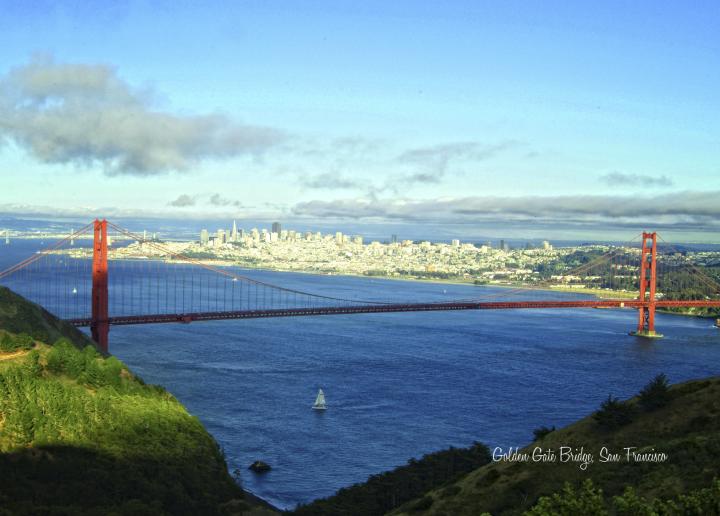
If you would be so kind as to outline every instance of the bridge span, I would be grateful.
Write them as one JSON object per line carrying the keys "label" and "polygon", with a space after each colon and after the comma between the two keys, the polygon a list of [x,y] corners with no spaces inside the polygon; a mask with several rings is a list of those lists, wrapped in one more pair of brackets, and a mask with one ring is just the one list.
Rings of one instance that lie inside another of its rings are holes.
{"label": "bridge span", "polygon": [[[659,337],[654,328],[656,309],[688,307],[720,308],[720,284],[690,263],[691,273],[707,294],[697,295],[689,300],[667,299],[658,289],[658,234],[642,232],[639,252],[616,246],[605,254],[562,273],[565,277],[596,278],[607,276],[622,283],[622,288],[608,288],[608,293],[618,290],[638,292],[635,299],[531,299],[544,295],[541,282],[536,288],[503,289],[499,292],[477,289],[479,299],[410,303],[349,299],[307,292],[259,281],[228,267],[213,266],[174,251],[160,243],[132,233],[105,220],[96,220],[61,241],[0,273],[0,282],[10,287],[19,286],[22,294],[76,327],[89,327],[93,338],[100,348],[108,350],[110,326],[117,325],[172,323],[188,323],[196,321],[359,314],[469,310],[623,308],[637,310],[637,328],[632,334],[643,337]],[[150,260],[125,260],[119,248],[111,248],[108,228],[115,230],[116,236],[133,240],[159,258]],[[72,247],[72,241],[84,234],[93,234],[92,256]],[[690,275],[673,270],[671,277],[686,280]],[[513,294],[532,298],[519,300],[499,299]],[[110,252],[115,252],[115,260],[108,259]],[[64,245],[70,246],[63,252],[59,249]]]}

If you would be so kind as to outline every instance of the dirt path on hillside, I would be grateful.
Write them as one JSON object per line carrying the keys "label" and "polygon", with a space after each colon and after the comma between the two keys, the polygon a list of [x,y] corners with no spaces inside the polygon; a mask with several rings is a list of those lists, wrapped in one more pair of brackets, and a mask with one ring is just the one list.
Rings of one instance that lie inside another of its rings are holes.
{"label": "dirt path on hillside", "polygon": [[13,359],[24,355],[28,353],[30,351],[25,350],[22,350],[6,354],[0,353],[0,361],[4,361]]}

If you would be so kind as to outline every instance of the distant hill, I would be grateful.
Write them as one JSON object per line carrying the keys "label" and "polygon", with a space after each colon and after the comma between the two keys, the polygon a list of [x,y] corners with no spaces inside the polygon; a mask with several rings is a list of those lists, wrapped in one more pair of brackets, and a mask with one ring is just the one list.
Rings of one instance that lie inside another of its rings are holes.
{"label": "distant hill", "polygon": [[[581,460],[561,463],[558,458],[551,462],[491,461],[491,450],[480,444],[466,449],[452,449],[427,455],[391,471],[372,476],[365,482],[341,489],[334,495],[297,508],[293,513],[299,516],[378,516],[384,514],[411,516],[422,515],[453,516],[503,515],[562,516],[619,514],[628,515],[703,515],[720,514],[720,395],[720,378],[716,377],[669,386],[660,376],[656,384],[640,397],[625,401],[610,399],[604,409],[560,430],[538,429],[538,440],[516,452],[532,454],[534,447],[554,450],[559,456],[560,446],[568,446],[575,452],[592,452],[595,461],[584,470],[580,468]],[[665,462],[626,462],[624,447],[636,447],[635,453],[666,453]],[[619,463],[599,463],[601,447],[623,455]]]}
{"label": "distant hill", "polygon": [[[611,498],[622,495],[628,486],[632,486],[634,495],[649,500],[675,499],[680,494],[701,493],[707,505],[689,512],[680,509],[662,514],[717,514],[720,509],[720,483],[712,483],[720,474],[720,378],[714,377],[671,386],[666,404],[654,410],[643,409],[637,397],[617,405],[629,414],[630,421],[615,428],[603,428],[594,414],[560,430],[553,431],[520,451],[531,454],[536,446],[557,451],[563,445],[593,453],[595,462],[584,471],[579,468],[579,462],[554,463],[499,461],[479,468],[461,478],[404,505],[392,514],[419,515],[477,515],[486,512],[496,515],[521,514],[534,506],[540,497],[558,493],[554,510],[548,510],[551,498],[536,508],[534,514],[574,514],[558,508],[564,503],[578,511],[578,501],[572,491],[580,491],[582,483],[590,479],[594,488],[603,490],[593,506],[603,506],[603,511],[592,514],[616,514],[618,507]],[[665,462],[627,462],[624,447],[637,446],[636,453],[662,452],[668,455]],[[599,463],[599,453],[602,446],[621,454],[623,460],[618,463]],[[622,514],[656,514],[631,508]],[[562,492],[567,482],[570,488]],[[590,511],[589,506],[580,512]]]}
{"label": "distant hill", "polygon": [[102,357],[84,335],[6,289],[0,289],[0,515],[79,515],[246,514],[274,514],[240,488],[229,475],[221,450],[196,417],[191,416],[175,398],[161,387],[146,385],[115,357]]}
{"label": "distant hill", "polygon": [[412,458],[407,464],[390,471],[371,476],[367,481],[341,489],[333,496],[323,499],[316,500],[309,504],[298,507],[291,513],[298,516],[366,516],[381,515],[405,502],[423,494],[428,490],[454,479],[487,463],[491,460],[490,452],[486,446],[478,443],[468,448],[452,448],[428,454],[417,460]]}

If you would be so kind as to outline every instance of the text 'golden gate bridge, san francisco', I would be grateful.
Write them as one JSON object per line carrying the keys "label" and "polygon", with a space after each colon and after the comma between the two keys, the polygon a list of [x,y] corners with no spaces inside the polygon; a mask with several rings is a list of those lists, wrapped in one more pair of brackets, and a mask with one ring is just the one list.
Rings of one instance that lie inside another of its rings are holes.
{"label": "text 'golden gate bridge, san francisco'", "polygon": [[[688,272],[713,295],[698,299],[667,299],[657,290],[658,278],[663,272],[659,266],[658,233],[643,232],[637,262],[631,264],[629,259],[621,259],[623,247],[612,248],[606,253],[566,273],[568,275],[589,274],[601,268],[613,278],[626,278],[630,270],[638,296],[633,299],[506,299],[511,296],[519,297],[547,286],[541,283],[529,288],[504,289],[476,299],[434,302],[405,303],[352,299],[311,293],[275,285],[237,274],[227,267],[214,266],[172,251],[158,242],[147,240],[105,220],[96,220],[57,243],[0,272],[0,283],[16,291],[76,327],[90,327],[93,339],[102,350],[108,351],[110,326],[233,319],[403,312],[470,310],[581,308],[629,308],[638,310],[637,329],[630,334],[642,337],[660,337],[655,328],[655,309],[690,307],[720,307],[720,285],[692,263],[687,265]],[[135,240],[151,247],[165,256],[166,260],[109,260],[108,227],[124,238]],[[91,231],[93,236],[92,260],[75,258],[64,253],[62,247]]]}

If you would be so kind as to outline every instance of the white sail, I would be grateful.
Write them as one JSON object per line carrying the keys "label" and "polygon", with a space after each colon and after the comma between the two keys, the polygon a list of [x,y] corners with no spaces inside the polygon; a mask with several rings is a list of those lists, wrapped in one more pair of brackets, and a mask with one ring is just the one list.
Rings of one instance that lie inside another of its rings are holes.
{"label": "white sail", "polygon": [[321,388],[319,389],[315,402],[312,408],[318,410],[324,410],[326,409],[326,405],[324,393]]}

